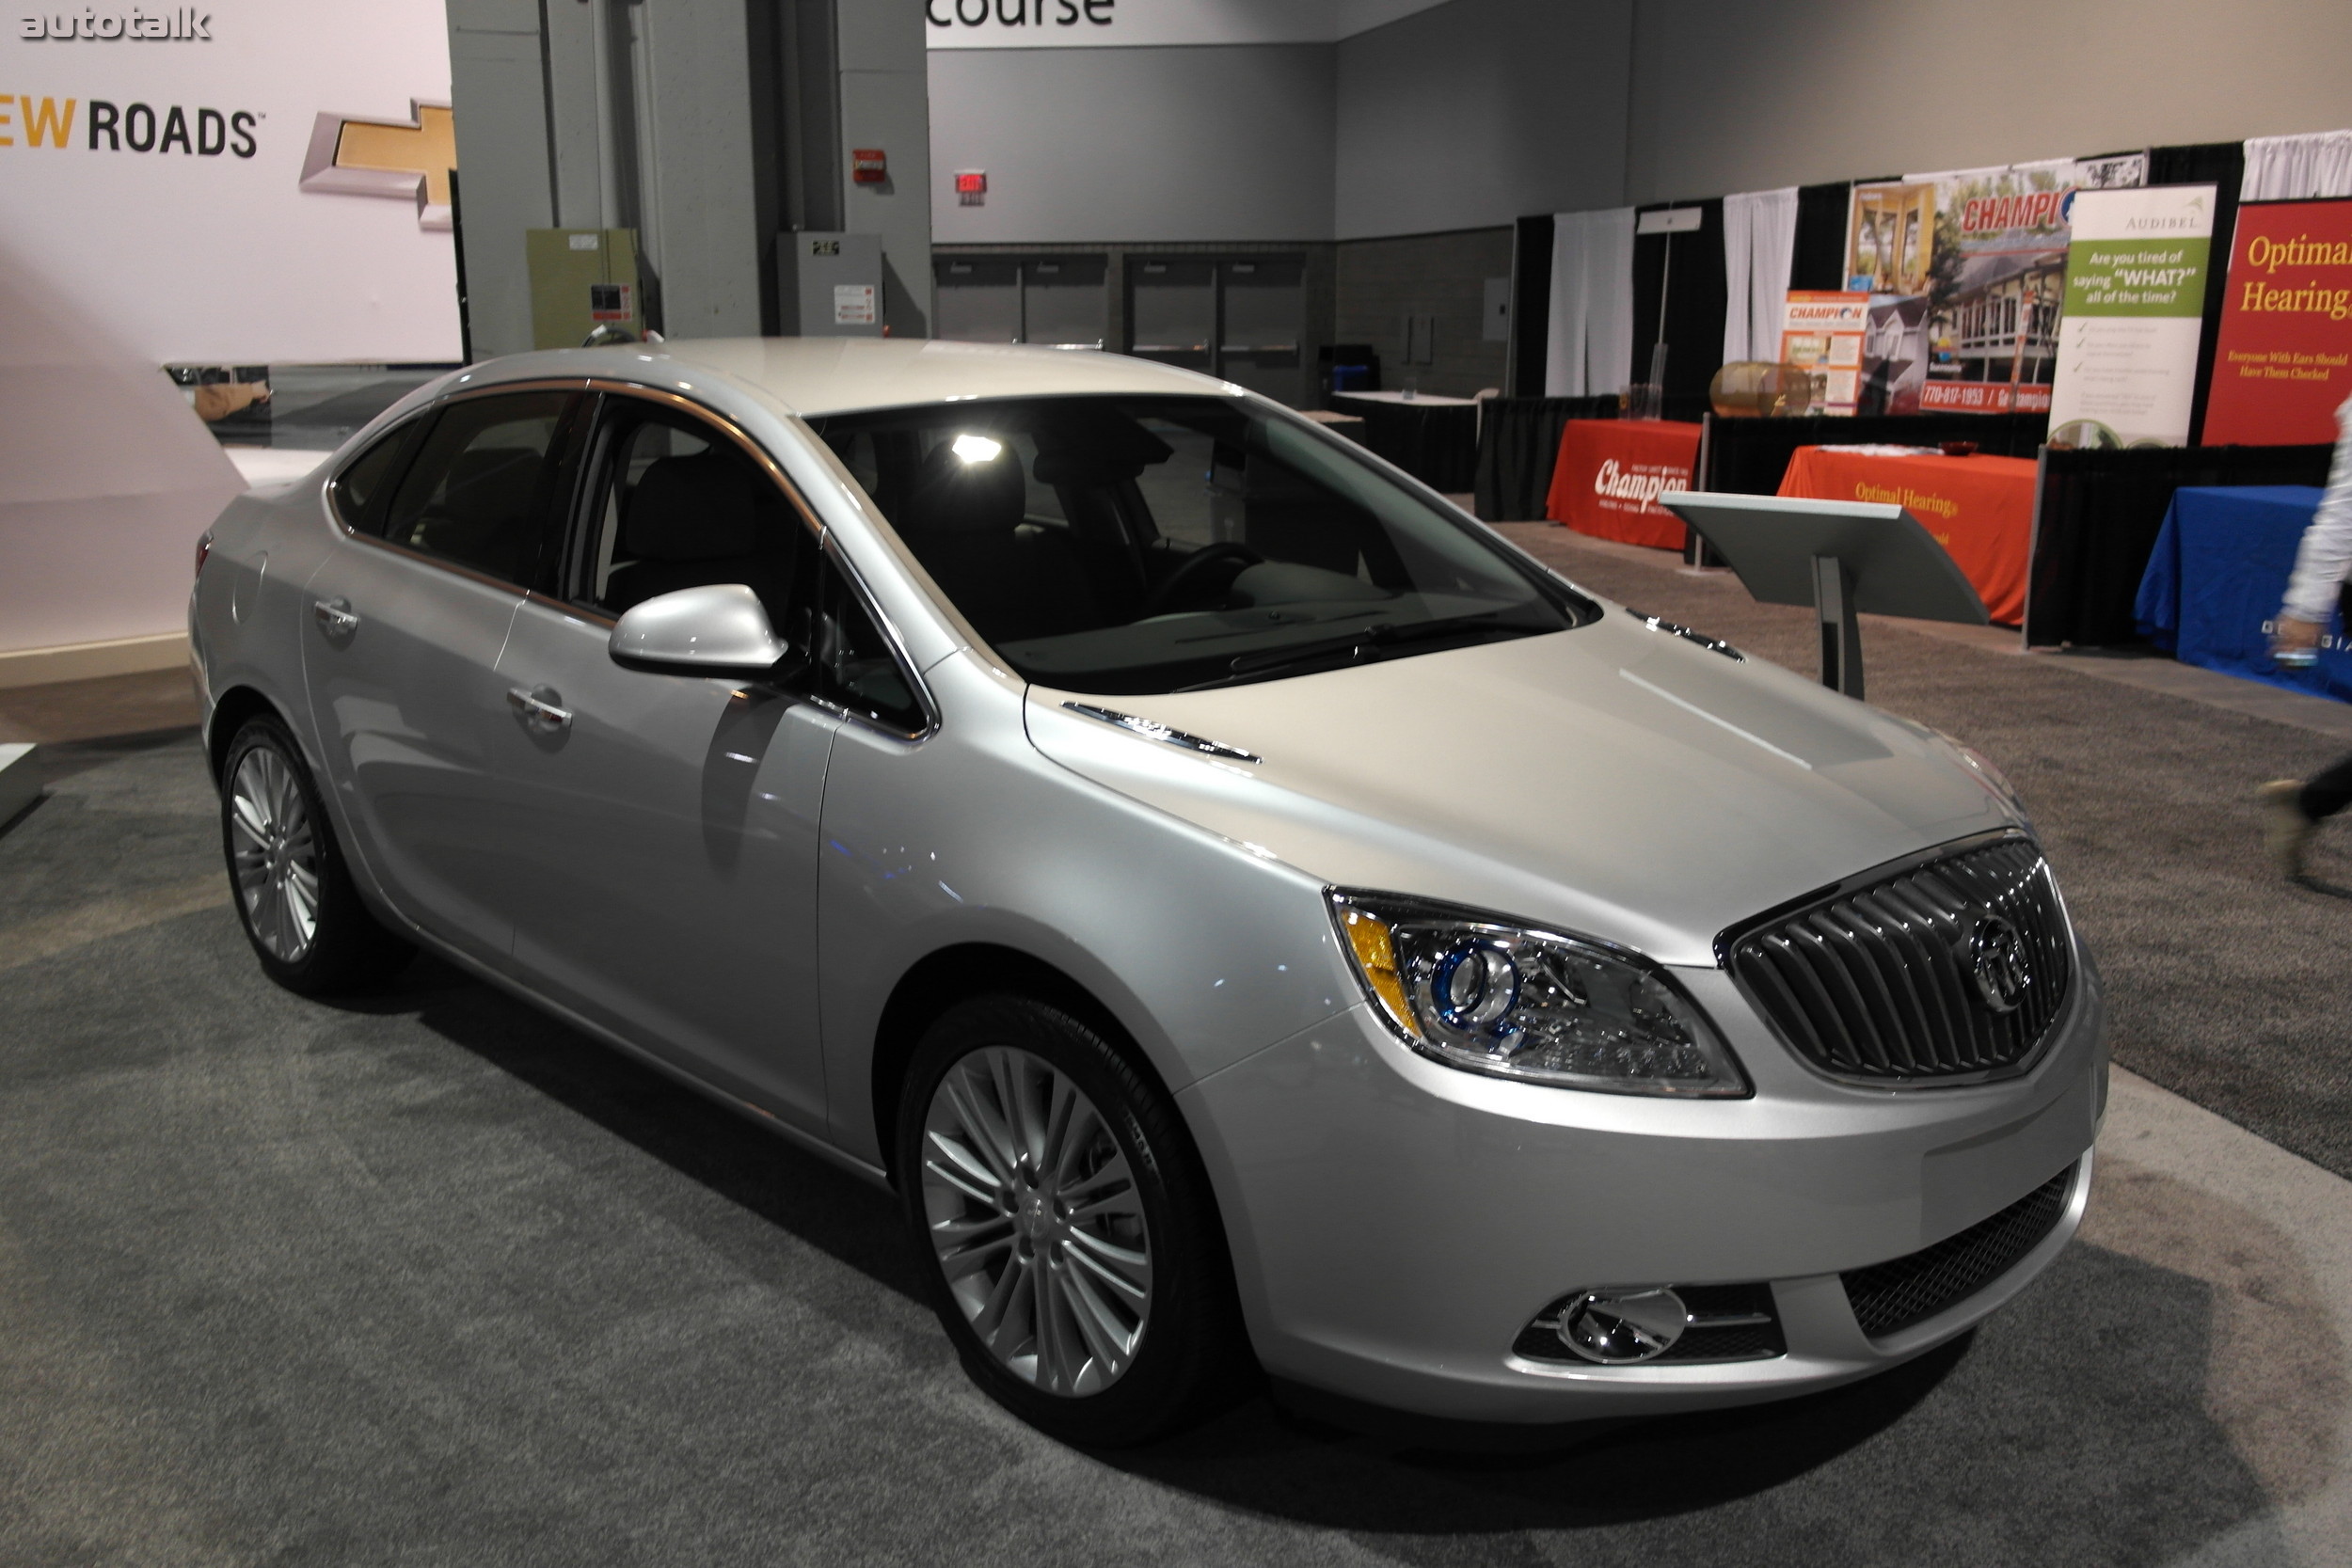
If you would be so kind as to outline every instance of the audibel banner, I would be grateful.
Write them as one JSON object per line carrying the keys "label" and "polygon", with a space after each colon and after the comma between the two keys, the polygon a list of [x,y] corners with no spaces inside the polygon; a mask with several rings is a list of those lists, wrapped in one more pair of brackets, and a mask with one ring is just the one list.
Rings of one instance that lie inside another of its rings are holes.
{"label": "audibel banner", "polygon": [[2202,437],[2206,444],[2321,444],[2336,440],[2335,409],[2352,395],[2352,199],[2248,203],[2238,208]]}
{"label": "audibel banner", "polygon": [[454,361],[461,353],[447,170],[455,163],[446,17],[440,0],[222,0],[200,6],[19,4],[0,39],[0,245],[118,342],[153,364]]}
{"label": "audibel banner", "polygon": [[2076,192],[2073,199],[2063,311],[2058,334],[2057,370],[2050,412],[2052,443],[2081,447],[2108,448],[2185,445],[2189,436],[2217,188],[2201,185]]}

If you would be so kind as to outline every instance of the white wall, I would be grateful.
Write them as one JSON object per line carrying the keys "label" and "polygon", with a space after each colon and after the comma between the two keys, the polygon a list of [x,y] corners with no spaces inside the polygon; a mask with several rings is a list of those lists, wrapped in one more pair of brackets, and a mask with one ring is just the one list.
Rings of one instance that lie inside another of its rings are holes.
{"label": "white wall", "polygon": [[2352,5],[2341,0],[1779,0],[1769,6],[1727,0],[1639,0],[1628,199],[1636,203],[1836,180],[2352,126]]}
{"label": "white wall", "polygon": [[[930,55],[933,232],[937,243],[1282,241],[1331,238],[1335,123],[1331,44],[932,51]],[[958,168],[986,169],[990,187],[983,207],[961,207],[951,186]]]}
{"label": "white wall", "polygon": [[1616,205],[1622,201],[1631,0],[1456,0],[1338,43],[1335,234],[1343,238],[1430,232],[1505,224],[1520,214]]}
{"label": "white wall", "polygon": [[[1378,237],[1502,225],[1521,214],[1718,195],[1779,185],[2352,126],[2352,4],[2338,0],[1450,0],[1327,45],[931,51],[935,218],[941,242]],[[958,209],[947,175],[957,166],[990,170],[989,206]]]}

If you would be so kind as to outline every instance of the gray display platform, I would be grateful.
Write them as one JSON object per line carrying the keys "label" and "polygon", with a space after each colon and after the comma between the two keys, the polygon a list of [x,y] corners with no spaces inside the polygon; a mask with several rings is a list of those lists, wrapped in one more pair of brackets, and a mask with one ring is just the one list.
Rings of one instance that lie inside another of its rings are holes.
{"label": "gray display platform", "polygon": [[1822,684],[1859,700],[1865,695],[1858,614],[1864,612],[1989,626],[1989,613],[1979,594],[1946,550],[1906,509],[1898,505],[1707,492],[1669,492],[1657,503],[1682,519],[1722,557],[1759,603],[1813,606],[1820,622]]}
{"label": "gray display platform", "polygon": [[0,827],[7,827],[42,794],[42,785],[32,765],[34,746],[24,743],[0,743]]}

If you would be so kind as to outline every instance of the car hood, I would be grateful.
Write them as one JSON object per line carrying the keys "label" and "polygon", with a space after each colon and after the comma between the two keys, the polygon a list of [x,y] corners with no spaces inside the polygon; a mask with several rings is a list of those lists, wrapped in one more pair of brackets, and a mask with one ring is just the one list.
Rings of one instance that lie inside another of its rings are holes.
{"label": "car hood", "polygon": [[[1858,871],[1940,842],[2024,821],[2004,791],[1933,731],[1845,698],[1775,665],[1730,658],[1612,608],[1598,622],[1569,631],[1215,690],[1156,696],[1104,697],[1029,688],[1028,734],[1042,752],[1077,773],[1333,884],[1450,900],[1620,942],[1671,963],[1714,965],[1714,940],[1725,927]],[[1248,754],[1254,761],[1152,738],[1069,705],[1128,715]]]}

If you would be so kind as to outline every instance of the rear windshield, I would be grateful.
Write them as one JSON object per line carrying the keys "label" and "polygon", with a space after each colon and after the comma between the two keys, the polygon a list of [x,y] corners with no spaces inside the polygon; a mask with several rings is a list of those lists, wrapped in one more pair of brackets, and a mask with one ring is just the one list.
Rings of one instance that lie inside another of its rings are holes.
{"label": "rear windshield", "polygon": [[1597,608],[1374,468],[1352,444],[1294,417],[1228,398],[1009,399],[840,416],[811,420],[967,622],[1025,679],[1061,689],[1109,694],[1154,693],[1247,682],[1571,628],[1596,617]]}

